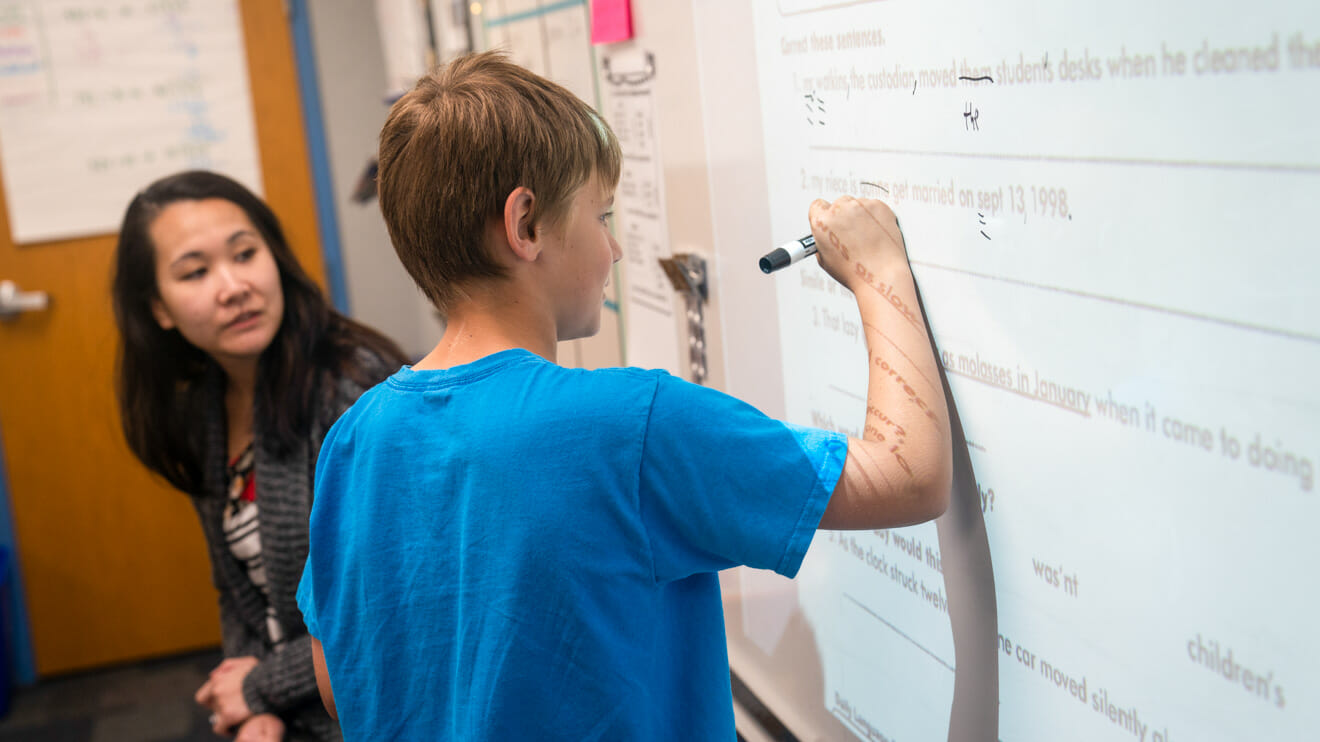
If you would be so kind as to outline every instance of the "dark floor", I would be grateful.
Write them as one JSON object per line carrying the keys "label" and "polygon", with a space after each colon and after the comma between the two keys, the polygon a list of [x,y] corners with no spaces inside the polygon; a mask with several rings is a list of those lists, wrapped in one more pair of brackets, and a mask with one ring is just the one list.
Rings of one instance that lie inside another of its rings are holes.
{"label": "dark floor", "polygon": [[217,741],[207,722],[208,711],[192,702],[193,693],[203,684],[208,674],[222,659],[219,649],[43,680],[32,687],[19,688],[13,693],[9,712],[0,722],[0,742],[168,742]]}

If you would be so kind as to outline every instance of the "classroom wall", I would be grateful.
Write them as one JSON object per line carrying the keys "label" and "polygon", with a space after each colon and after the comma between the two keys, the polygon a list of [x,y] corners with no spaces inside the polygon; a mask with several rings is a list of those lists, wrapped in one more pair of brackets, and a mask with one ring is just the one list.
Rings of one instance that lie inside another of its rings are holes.
{"label": "classroom wall", "polygon": [[315,65],[331,182],[317,184],[333,202],[351,316],[393,337],[410,357],[418,357],[428,352],[438,340],[443,328],[432,307],[419,292],[396,258],[376,199],[358,204],[351,197],[370,159],[375,157],[378,134],[389,110],[386,70],[374,3],[357,0],[317,0],[305,3],[311,26]]}

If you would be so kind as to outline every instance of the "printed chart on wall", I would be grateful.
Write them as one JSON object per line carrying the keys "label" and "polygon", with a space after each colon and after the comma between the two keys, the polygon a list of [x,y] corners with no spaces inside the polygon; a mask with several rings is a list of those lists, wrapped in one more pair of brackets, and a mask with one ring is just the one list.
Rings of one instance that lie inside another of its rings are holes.
{"label": "printed chart on wall", "polygon": [[591,58],[585,0],[567,0],[560,2],[541,2],[537,0],[491,0],[483,5],[473,4],[481,9],[485,48],[506,50],[513,61],[564,86],[585,101],[595,101],[593,66]]}
{"label": "printed chart on wall", "polygon": [[627,363],[635,367],[663,369],[681,375],[673,301],[673,289],[659,262],[672,256],[667,226],[662,158],[657,128],[656,63],[654,54],[632,44],[600,56],[600,71],[602,94],[601,111],[618,138],[622,155],[620,179],[616,190],[615,225],[624,254],[627,284],[624,300],[626,336],[632,340],[627,347]]}
{"label": "printed chart on wall", "polygon": [[[1313,739],[1320,730],[1320,638],[1313,621],[1320,604],[1309,570],[1320,561],[1315,465],[1320,454],[1320,260],[1313,214],[1320,195],[1320,6],[1312,2],[1186,3],[1118,0],[1084,10],[1029,2],[780,2],[753,3],[771,230],[777,243],[801,235],[810,199],[855,194],[887,200],[897,213],[971,451],[992,559],[998,618],[1000,740],[1108,740]],[[798,600],[820,646],[825,706],[861,739],[930,740],[946,735],[955,663],[936,528],[818,535],[798,582]],[[787,415],[796,422],[860,433],[867,358],[853,299],[810,261],[775,274]],[[743,260],[752,265],[763,245],[748,245]]]}
{"label": "printed chart on wall", "polygon": [[129,198],[144,184],[174,171],[196,168],[219,170],[260,192],[260,174],[242,34],[235,1],[167,0],[8,0],[0,3],[0,153],[3,157],[4,183],[14,241],[20,243],[115,231]]}

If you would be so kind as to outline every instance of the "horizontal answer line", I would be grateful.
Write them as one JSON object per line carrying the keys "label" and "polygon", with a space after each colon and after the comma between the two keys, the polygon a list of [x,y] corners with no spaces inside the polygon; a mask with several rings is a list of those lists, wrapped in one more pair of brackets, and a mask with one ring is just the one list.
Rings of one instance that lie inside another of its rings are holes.
{"label": "horizontal answer line", "polygon": [[1094,157],[1050,155],[1034,155],[916,150],[909,149],[854,146],[824,145],[810,145],[811,150],[855,153],[860,152],[884,154],[1007,161],[1040,162],[1059,164],[1083,164],[1229,170],[1313,174],[1320,174],[1320,163],[1246,163],[1181,160],[1165,160],[1152,158]]}
{"label": "horizontal answer line", "polygon": [[1035,396],[1014,387],[1002,385],[977,376],[946,367],[946,373],[977,381],[997,389],[1009,392],[1028,399],[1050,405],[1089,418],[1090,414],[1087,410],[1082,410]]}
{"label": "horizontal answer line", "polygon": [[874,618],[887,626],[897,634],[927,654],[949,670],[954,673],[955,668],[943,659],[909,636],[894,625],[877,614],[850,594],[843,592],[843,596],[854,603],[865,611]]}
{"label": "horizontal answer line", "polygon": [[832,384],[828,388],[858,401],[865,402],[867,401],[865,397],[856,394]]}
{"label": "horizontal answer line", "polygon": [[778,9],[781,17],[790,17],[798,15],[818,12],[856,5],[866,4],[879,1],[877,0],[841,0],[837,2],[828,3],[813,7],[789,11],[784,11],[780,2]]}
{"label": "horizontal answer line", "polygon": [[982,273],[923,261],[911,260],[911,264],[934,269],[1041,290],[1047,291],[1175,316],[1299,341],[1320,344],[1320,336],[1203,314],[1068,288],[1040,284],[1019,279]]}

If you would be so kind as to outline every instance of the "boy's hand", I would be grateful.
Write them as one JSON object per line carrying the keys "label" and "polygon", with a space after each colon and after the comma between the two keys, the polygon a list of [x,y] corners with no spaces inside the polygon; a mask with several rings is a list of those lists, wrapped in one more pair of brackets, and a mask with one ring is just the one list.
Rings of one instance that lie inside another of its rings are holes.
{"label": "boy's hand", "polygon": [[875,529],[910,525],[938,517],[948,505],[951,468],[949,425],[939,369],[922,316],[901,233],[891,210],[882,202],[844,196],[829,204],[817,199],[808,212],[820,266],[854,294],[867,346],[868,381],[865,424],[862,438],[850,438],[843,470],[818,527],[828,529]]}
{"label": "boy's hand", "polygon": [[901,265],[903,272],[907,272],[906,253],[895,215],[883,201],[842,196],[832,204],[819,199],[812,203],[809,209],[809,220],[816,243],[818,263],[828,274],[855,293],[860,283],[864,285],[866,274],[877,275],[888,266]]}

